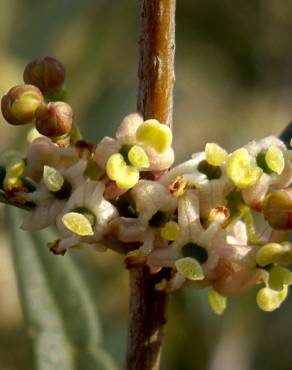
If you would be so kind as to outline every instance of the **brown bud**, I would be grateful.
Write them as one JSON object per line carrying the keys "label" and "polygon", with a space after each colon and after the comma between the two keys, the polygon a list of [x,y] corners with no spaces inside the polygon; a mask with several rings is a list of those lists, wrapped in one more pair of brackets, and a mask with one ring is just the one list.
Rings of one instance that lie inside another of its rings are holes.
{"label": "brown bud", "polygon": [[36,60],[28,64],[25,69],[23,75],[24,82],[32,84],[36,86],[44,93],[54,90],[62,86],[64,82],[65,78],[65,69],[61,62],[56,59],[52,57],[44,57],[46,58]]}
{"label": "brown bud", "polygon": [[292,229],[292,188],[287,188],[289,189],[285,189],[273,192],[266,197],[263,203],[262,209],[265,218],[273,229],[280,230],[288,230]]}
{"label": "brown bud", "polygon": [[35,117],[35,113],[38,107],[40,106],[44,99],[42,94],[40,90],[36,87],[32,85],[18,85],[9,90],[7,94],[2,97],[1,103],[1,107],[2,113],[7,122],[13,125],[23,125],[29,123],[33,121]]}
{"label": "brown bud", "polygon": [[43,104],[37,109],[36,114],[36,127],[39,132],[43,135],[51,138],[55,137],[59,137],[67,134],[71,131],[72,125],[72,110],[69,104],[62,102],[52,102],[48,104]]}

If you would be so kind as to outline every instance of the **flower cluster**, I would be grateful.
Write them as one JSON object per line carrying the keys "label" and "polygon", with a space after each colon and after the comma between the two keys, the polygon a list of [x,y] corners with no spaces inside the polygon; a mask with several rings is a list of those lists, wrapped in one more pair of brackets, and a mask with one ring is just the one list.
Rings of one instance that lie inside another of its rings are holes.
{"label": "flower cluster", "polygon": [[[289,266],[292,262],[292,246],[288,235],[292,228],[292,153],[281,140],[272,136],[252,142],[230,153],[214,143],[207,143],[203,152],[193,154],[191,159],[173,167],[172,133],[168,127],[154,119],[144,119],[139,113],[132,113],[123,119],[117,130],[115,138],[105,137],[97,145],[81,139],[74,124],[71,107],[65,102],[62,87],[65,75],[63,66],[53,58],[45,58],[27,65],[24,74],[25,84],[14,87],[2,99],[2,112],[5,119],[12,125],[35,124],[38,135],[29,134],[30,142],[25,159],[19,152],[4,152],[1,158],[2,166],[0,172],[0,196],[5,202],[28,209],[29,213],[22,226],[26,230],[41,229],[55,223],[60,233],[60,239],[49,243],[49,248],[53,253],[64,255],[68,249],[79,246],[88,245],[100,251],[111,249],[125,254],[125,266],[130,269],[146,265],[154,275],[163,269],[168,272],[155,289],[174,292],[184,286],[209,289],[208,297],[211,308],[219,315],[224,311],[228,297],[245,292],[256,285],[260,285],[256,300],[262,310],[271,311],[279,307],[286,297],[292,276]],[[257,230],[258,225],[266,231],[260,235]],[[256,214],[257,224],[253,221]]]}

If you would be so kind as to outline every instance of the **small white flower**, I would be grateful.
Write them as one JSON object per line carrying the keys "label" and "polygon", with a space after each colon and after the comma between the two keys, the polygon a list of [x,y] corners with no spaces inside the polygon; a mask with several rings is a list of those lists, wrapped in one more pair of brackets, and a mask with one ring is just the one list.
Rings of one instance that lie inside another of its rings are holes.
{"label": "small white flower", "polygon": [[[76,188],[67,202],[62,212],[57,219],[57,226],[61,233],[62,237],[58,245],[58,250],[61,251],[65,250],[80,243],[98,245],[107,229],[109,222],[119,215],[114,206],[103,198],[103,194],[105,187],[104,183],[99,181],[87,181],[82,184],[77,188]],[[88,211],[94,216],[95,220],[92,226],[93,235],[85,236],[80,235],[71,231],[64,225],[63,216],[71,212],[82,212],[82,210]]]}
{"label": "small white flower", "polygon": [[168,169],[172,164],[174,160],[174,154],[171,147],[172,135],[170,128],[168,126],[161,124],[156,120],[152,119],[144,121],[141,115],[136,112],[125,117],[117,130],[116,139],[105,137],[98,145],[96,149],[95,156],[96,161],[101,168],[106,171],[108,178],[116,183],[118,188],[126,190],[133,188],[139,182],[139,171],[160,171]]}
{"label": "small white flower", "polygon": [[[35,206],[24,221],[22,225],[22,229],[27,230],[31,230],[42,229],[55,222],[57,217],[62,211],[66,205],[67,199],[62,199],[63,197],[58,197],[58,193],[49,190],[43,178],[39,184],[36,190],[30,193],[24,193],[22,194],[26,201],[34,203]],[[77,163],[58,172],[66,181],[65,186],[69,186],[68,191],[71,193],[81,185],[85,181],[84,176],[84,171],[87,165],[87,161],[84,159],[80,159]]]}

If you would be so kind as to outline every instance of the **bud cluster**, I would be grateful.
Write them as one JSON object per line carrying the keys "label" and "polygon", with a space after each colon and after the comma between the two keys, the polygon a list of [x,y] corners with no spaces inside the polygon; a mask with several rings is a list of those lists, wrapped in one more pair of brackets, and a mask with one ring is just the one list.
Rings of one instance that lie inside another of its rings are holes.
{"label": "bud cluster", "polygon": [[[34,120],[37,130],[43,135],[31,141],[25,160],[16,154],[3,161],[6,173],[1,192],[14,204],[29,205],[30,211],[22,226],[26,230],[41,229],[55,223],[60,233],[59,239],[48,244],[53,253],[63,255],[71,248],[88,245],[100,251],[111,249],[125,254],[125,266],[129,269],[147,265],[153,274],[168,268],[169,276],[157,284],[156,289],[174,292],[184,286],[209,289],[208,300],[214,312],[221,314],[225,310],[228,297],[246,292],[256,285],[260,285],[256,299],[259,307],[268,312],[279,307],[286,297],[292,276],[289,266],[292,262],[292,245],[289,241],[289,233],[292,228],[292,169],[291,152],[280,139],[272,136],[252,142],[230,153],[215,143],[207,143],[204,151],[193,154],[191,159],[173,167],[174,157],[171,129],[154,119],[145,120],[139,113],[132,113],[123,119],[117,130],[115,138],[105,137],[96,145],[83,140],[69,142],[64,147],[57,144],[55,138],[70,134],[72,115],[71,108],[62,102],[45,102],[46,93],[59,87],[63,80],[64,71],[54,59],[47,58],[29,64],[24,73],[25,82],[31,84],[13,88],[2,100],[3,115],[10,124],[23,124]],[[260,233],[254,221],[254,213],[266,224],[264,234]],[[10,191],[13,184],[13,199]],[[33,187],[26,186],[29,182]]]}
{"label": "bud cluster", "polygon": [[16,86],[9,90],[7,94],[2,97],[1,106],[2,113],[6,121],[12,125],[22,125],[34,123],[39,134],[46,136],[58,142],[60,138],[68,137],[72,128],[73,119],[72,110],[69,104],[63,101],[49,101],[53,98],[63,100],[63,86],[65,79],[65,70],[62,64],[54,58],[50,57],[46,57],[28,64],[24,71],[23,76],[24,84]]}

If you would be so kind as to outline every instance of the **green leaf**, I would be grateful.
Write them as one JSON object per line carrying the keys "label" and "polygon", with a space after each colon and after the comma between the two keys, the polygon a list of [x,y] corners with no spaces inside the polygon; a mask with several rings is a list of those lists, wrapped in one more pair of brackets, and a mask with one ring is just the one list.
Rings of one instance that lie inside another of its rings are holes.
{"label": "green leaf", "polygon": [[20,230],[19,226],[24,216],[21,210],[9,208],[6,213],[10,230],[15,266],[21,299],[25,316],[32,339],[37,370],[112,370],[116,368],[109,356],[101,347],[101,341],[100,326],[96,309],[92,301],[88,290],[78,270],[69,254],[63,257],[51,255],[46,247],[47,242],[55,239],[54,232],[50,230],[28,233]]}

